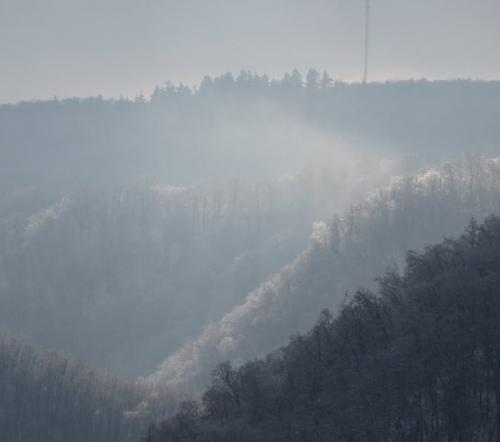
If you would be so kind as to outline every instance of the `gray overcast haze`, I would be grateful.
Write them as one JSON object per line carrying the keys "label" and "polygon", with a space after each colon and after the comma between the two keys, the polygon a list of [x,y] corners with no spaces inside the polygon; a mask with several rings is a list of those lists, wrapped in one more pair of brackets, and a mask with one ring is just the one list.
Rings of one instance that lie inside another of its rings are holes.
{"label": "gray overcast haze", "polygon": [[[363,67],[364,0],[257,0],[247,1],[225,0],[142,0],[0,0],[0,102],[59,97],[102,95],[106,97],[134,96],[142,91],[148,97],[155,85],[168,80],[196,85],[205,74],[216,75],[226,71],[250,70],[278,77],[296,67],[303,71],[309,67],[328,70],[334,77],[349,81],[361,80]],[[372,0],[370,69],[369,80],[410,78],[500,78],[500,0]]]}

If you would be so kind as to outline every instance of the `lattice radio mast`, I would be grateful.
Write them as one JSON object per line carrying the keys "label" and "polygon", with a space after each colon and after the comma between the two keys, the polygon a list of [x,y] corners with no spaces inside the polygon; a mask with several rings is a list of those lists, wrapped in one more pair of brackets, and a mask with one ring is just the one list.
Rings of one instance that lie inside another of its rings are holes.
{"label": "lattice radio mast", "polygon": [[369,28],[370,20],[370,0],[366,0],[365,26],[365,31],[364,54],[364,69],[363,82],[364,84],[368,81],[368,76],[369,42],[369,36],[370,26]]}

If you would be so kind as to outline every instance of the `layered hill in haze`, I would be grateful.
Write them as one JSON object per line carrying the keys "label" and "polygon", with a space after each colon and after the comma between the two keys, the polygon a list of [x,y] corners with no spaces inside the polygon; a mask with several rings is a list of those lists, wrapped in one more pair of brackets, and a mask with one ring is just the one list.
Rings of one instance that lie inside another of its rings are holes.
{"label": "layered hill in haze", "polygon": [[218,320],[224,312],[241,303],[246,294],[296,256],[306,246],[312,222],[345,206],[351,195],[368,186],[368,182],[356,182],[346,173],[316,173],[309,169],[297,175],[256,182],[235,179],[211,183],[203,188],[192,186],[140,185],[72,192],[54,200],[35,190],[6,194],[0,212],[0,240],[3,246],[0,251],[0,329],[20,335],[43,347],[66,352],[103,369],[110,369],[121,375],[132,378],[151,372],[166,354],[174,351],[184,344],[186,338],[196,336],[208,323]]}
{"label": "layered hill in haze", "polygon": [[345,298],[346,291],[354,291],[358,286],[373,287],[374,278],[389,267],[396,268],[404,263],[405,253],[410,249],[419,249],[448,235],[455,234],[473,217],[480,220],[491,214],[500,213],[500,161],[470,156],[459,162],[447,163],[438,168],[426,170],[413,177],[398,179],[386,189],[374,192],[328,223],[317,222],[309,246],[297,259],[249,294],[244,302],[227,313],[221,320],[210,325],[197,337],[167,359],[149,379],[156,383],[197,383],[203,385],[218,362],[227,359],[239,363],[263,354],[286,342],[291,334],[303,332],[313,325],[319,312],[325,308],[337,309]]}
{"label": "layered hill in haze", "polygon": [[133,413],[146,393],[144,388],[136,384],[126,383],[109,374],[98,373],[87,366],[71,358],[40,350],[12,338],[0,336],[0,441],[59,442],[131,442],[139,440],[144,434],[147,422],[141,422],[142,416]]}
{"label": "layered hill in haze", "polygon": [[[435,315],[447,313],[420,305],[405,289],[451,277],[456,255],[474,268],[465,268],[475,282],[494,285],[497,275],[477,265],[474,247],[465,247],[466,237],[478,240],[488,268],[496,258],[484,238],[495,238],[496,217],[480,228],[472,224],[465,238],[441,244],[407,261],[408,273],[401,273],[407,252],[459,233],[468,222],[500,214],[500,160],[500,136],[500,81],[403,81],[380,84],[347,84],[311,70],[304,79],[297,71],[275,80],[245,72],[208,78],[196,89],[167,83],[147,98],[111,100],[96,98],[31,102],[0,106],[0,336],[14,335],[16,339],[0,337],[0,433],[0,438],[15,442],[91,441],[128,442],[142,438],[151,421],[150,440],[242,440],[322,440],[335,422],[336,439],[365,442],[372,433],[381,441],[432,440],[457,440],[456,428],[463,440],[490,441],[497,432],[493,414],[499,410],[493,389],[495,348],[460,340],[456,361],[422,351],[423,358],[435,364],[436,372],[425,372],[409,354],[417,348],[402,324],[414,320],[435,330]],[[451,329],[455,332],[461,306],[476,308],[461,291],[458,303],[446,293],[434,298],[450,306]],[[216,378],[201,404],[179,402],[204,390],[215,368]],[[387,294],[392,282],[411,311],[400,311]],[[393,383],[383,380],[385,352],[402,366],[388,368]],[[472,366],[475,386],[455,387]],[[394,371],[414,363],[413,383]],[[370,410],[357,397],[366,393],[375,406]],[[325,354],[312,347],[333,338]],[[381,294],[374,296],[377,275],[383,275]],[[380,337],[380,332],[391,323],[397,324],[389,336]],[[390,311],[379,324],[369,314]],[[386,387],[395,390],[395,396],[376,396]],[[346,355],[350,341],[363,349]],[[319,313],[327,307],[338,320],[325,313],[315,327]],[[461,350],[473,352],[470,367]],[[290,346],[275,352],[297,333]],[[414,276],[430,263],[429,273]],[[378,371],[372,374],[367,368],[373,361]],[[423,414],[414,415],[417,402]],[[453,361],[463,372],[451,370]],[[441,341],[435,351],[445,351]]]}
{"label": "layered hill in haze", "polygon": [[362,154],[365,167],[374,167],[369,157],[394,159],[404,157],[409,165],[423,166],[435,161],[452,160],[471,150],[489,156],[498,155],[500,82],[466,81],[406,81],[366,84],[348,84],[321,77],[312,70],[305,79],[296,71],[277,80],[244,72],[235,78],[229,73],[213,79],[207,77],[199,87],[194,89],[168,84],[155,90],[150,100],[140,97],[133,101],[96,98],[24,103],[0,106],[0,189],[15,189],[33,186],[45,188],[57,193],[89,186],[99,187],[148,180],[176,185],[202,184],[213,178],[233,176],[262,179],[299,171],[308,163],[316,161],[337,163]]}

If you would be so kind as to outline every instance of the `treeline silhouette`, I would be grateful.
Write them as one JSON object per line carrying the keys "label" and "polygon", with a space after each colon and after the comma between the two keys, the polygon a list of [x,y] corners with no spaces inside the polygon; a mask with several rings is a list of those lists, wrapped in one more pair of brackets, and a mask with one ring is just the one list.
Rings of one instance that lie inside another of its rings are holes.
{"label": "treeline silhouette", "polygon": [[77,188],[90,184],[96,186],[150,178],[176,183],[192,183],[222,175],[243,176],[271,176],[292,170],[319,154],[313,134],[323,137],[339,133],[349,142],[351,151],[374,151],[381,155],[406,155],[418,162],[451,159],[467,151],[476,150],[489,156],[498,150],[500,112],[497,105],[500,98],[500,82],[460,80],[452,81],[403,81],[366,84],[348,84],[311,69],[304,78],[297,70],[275,81],[266,76],[243,72],[235,77],[229,73],[214,78],[206,77],[197,88],[168,83],[155,89],[150,98],[139,96],[135,99],[105,99],[100,97],[31,102],[0,106],[0,181],[5,189],[32,186],[49,188],[55,191],[65,188]]}
{"label": "treeline silhouette", "polygon": [[500,439],[500,227],[500,217],[490,217],[480,226],[473,220],[462,235],[428,247],[422,253],[408,252],[404,272],[388,271],[379,278],[377,292],[361,289],[348,299],[335,317],[325,310],[316,325],[306,334],[293,337],[288,345],[261,359],[253,360],[235,368],[224,362],[215,370],[212,385],[205,391],[201,402],[185,402],[174,417],[152,425],[146,438],[147,442],[188,441],[324,441],[367,442],[496,441]]}

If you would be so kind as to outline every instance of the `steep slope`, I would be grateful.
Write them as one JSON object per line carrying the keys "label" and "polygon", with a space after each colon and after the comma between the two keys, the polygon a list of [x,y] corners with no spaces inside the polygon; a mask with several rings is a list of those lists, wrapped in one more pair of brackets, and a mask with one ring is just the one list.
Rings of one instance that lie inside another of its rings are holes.
{"label": "steep slope", "polygon": [[166,354],[180,347],[188,336],[196,336],[205,325],[220,318],[223,313],[242,302],[247,293],[297,255],[306,244],[312,219],[332,212],[332,205],[342,206],[355,187],[345,174],[316,176],[310,170],[293,177],[255,182],[234,179],[201,188],[159,185],[141,185],[75,192],[56,201],[40,203],[28,192],[3,198],[4,206],[0,208],[0,296],[0,329],[24,336],[44,347],[67,352],[98,367],[115,371],[127,378],[150,373]]}
{"label": "steep slope", "polygon": [[378,295],[360,289],[343,307],[335,318],[327,311],[322,313],[319,321],[307,334],[293,338],[287,346],[270,354],[264,359],[251,361],[236,369],[226,362],[218,366],[211,387],[204,393],[202,403],[185,403],[174,418],[151,426],[147,442],[218,441],[356,442],[467,441],[495,441],[500,437],[499,351],[500,333],[500,217],[489,217],[482,226],[473,221],[462,236],[427,247],[423,253],[408,252],[405,271],[401,274],[391,271],[380,277]]}
{"label": "steep slope", "polygon": [[228,359],[237,363],[263,354],[284,343],[291,334],[304,331],[313,325],[319,311],[327,307],[335,310],[343,300],[346,292],[360,285],[372,287],[374,277],[389,267],[401,265],[407,249],[419,249],[431,242],[439,240],[445,235],[455,234],[473,217],[479,220],[492,213],[500,213],[500,163],[496,160],[485,160],[470,155],[463,161],[445,164],[439,168],[427,170],[412,178],[400,179],[385,190],[372,194],[339,217],[328,223],[317,223],[309,247],[302,255],[250,294],[242,304],[234,308],[219,321],[209,326],[195,339],[167,358],[148,380],[156,384],[197,383],[202,387],[219,361]]}

